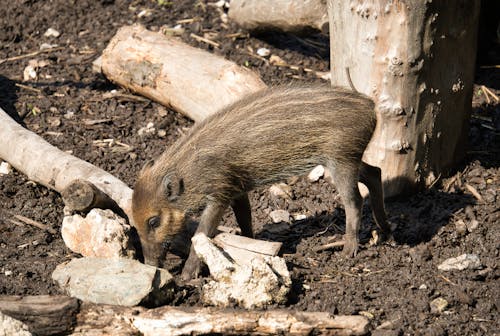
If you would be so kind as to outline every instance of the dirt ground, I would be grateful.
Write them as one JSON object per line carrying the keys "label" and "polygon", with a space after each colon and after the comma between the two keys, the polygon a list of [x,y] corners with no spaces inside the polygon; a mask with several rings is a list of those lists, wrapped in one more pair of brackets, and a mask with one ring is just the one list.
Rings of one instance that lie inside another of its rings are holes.
{"label": "dirt ground", "polygon": [[[342,233],[344,226],[344,214],[335,189],[322,180],[311,184],[305,177],[288,181],[293,190],[292,200],[274,200],[266,189],[256,190],[250,196],[258,238],[284,242],[283,252],[293,277],[294,287],[289,302],[284,308],[309,311],[326,311],[337,314],[363,314],[371,319],[374,328],[385,322],[387,328],[374,334],[385,335],[497,335],[500,329],[498,310],[500,306],[499,266],[500,232],[500,173],[499,168],[500,104],[486,101],[481,84],[500,94],[500,69],[478,66],[468,147],[466,160],[452,179],[444,179],[429,190],[410,197],[387,201],[389,220],[397,225],[396,244],[371,247],[363,245],[357,258],[344,259],[338,251],[313,252],[313,248]],[[300,37],[278,33],[252,36],[230,23],[223,23],[219,10],[205,1],[52,0],[48,1],[15,0],[4,2],[0,8],[0,60],[38,51],[43,43],[61,47],[52,51],[0,63],[0,106],[25,126],[59,148],[106,170],[132,186],[138,171],[147,159],[154,158],[191,126],[192,122],[177,113],[150,101],[121,96],[109,98],[104,94],[120,89],[92,70],[92,61],[98,56],[119,27],[138,22],[153,30],[165,25],[173,27],[179,19],[196,19],[181,26],[186,30],[181,37],[187,43],[225,57],[258,72],[267,84],[295,81],[321,81],[314,73],[329,71],[328,35],[316,34]],[[59,234],[53,235],[32,225],[14,224],[11,220],[14,215],[22,215],[59,230],[63,215],[63,204],[60,195],[30,181],[21,173],[14,171],[7,175],[0,175],[0,294],[15,295],[59,294],[50,274],[59,263],[77,256],[66,248]],[[477,253],[483,266],[481,270],[441,272],[436,267],[444,260],[465,253]],[[308,216],[287,226],[275,226],[267,214],[274,209],[283,209]],[[274,66],[254,55],[259,47],[266,47],[296,69]],[[37,77],[23,81],[23,72],[31,60],[38,60]],[[431,312],[429,303],[440,296],[449,303],[442,313]],[[374,224],[366,208],[361,236],[366,241]],[[488,47],[480,57],[482,64],[498,61],[498,52]],[[178,300],[178,305],[197,305],[198,292],[194,290]],[[464,234],[457,230],[456,222],[470,223],[477,219],[478,227]],[[191,33],[207,36],[221,45],[218,49],[190,37]],[[165,137],[157,132],[139,135],[139,130],[151,121],[158,130],[165,130]],[[60,37],[48,37],[44,35],[48,28],[58,30]],[[470,192],[467,185],[475,189],[484,198],[481,203]],[[235,219],[228,215],[224,221],[230,225]],[[117,140],[111,146],[107,139]]]}

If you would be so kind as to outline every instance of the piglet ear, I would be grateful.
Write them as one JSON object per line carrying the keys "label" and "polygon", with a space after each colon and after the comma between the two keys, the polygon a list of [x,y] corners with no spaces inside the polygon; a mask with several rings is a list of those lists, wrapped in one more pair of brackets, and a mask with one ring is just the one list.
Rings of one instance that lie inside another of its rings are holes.
{"label": "piglet ear", "polygon": [[175,174],[167,174],[163,179],[162,183],[164,190],[165,195],[170,202],[173,202],[177,200],[179,196],[181,196],[184,191],[184,183],[183,179],[179,177]]}

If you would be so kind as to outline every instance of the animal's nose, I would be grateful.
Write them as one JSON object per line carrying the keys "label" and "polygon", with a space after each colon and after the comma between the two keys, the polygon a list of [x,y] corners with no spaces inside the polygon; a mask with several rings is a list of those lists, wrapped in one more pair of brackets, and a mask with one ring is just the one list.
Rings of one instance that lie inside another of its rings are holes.
{"label": "animal's nose", "polygon": [[169,248],[170,250],[171,245],[171,241],[164,241],[162,244],[162,246],[163,248],[168,250]]}

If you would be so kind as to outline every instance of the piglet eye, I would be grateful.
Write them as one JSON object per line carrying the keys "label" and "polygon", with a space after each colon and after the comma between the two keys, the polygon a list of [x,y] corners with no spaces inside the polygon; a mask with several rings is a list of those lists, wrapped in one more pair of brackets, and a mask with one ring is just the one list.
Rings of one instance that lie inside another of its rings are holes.
{"label": "piglet eye", "polygon": [[147,222],[150,229],[155,229],[159,227],[160,225],[160,218],[159,216],[155,216],[150,218],[149,218]]}

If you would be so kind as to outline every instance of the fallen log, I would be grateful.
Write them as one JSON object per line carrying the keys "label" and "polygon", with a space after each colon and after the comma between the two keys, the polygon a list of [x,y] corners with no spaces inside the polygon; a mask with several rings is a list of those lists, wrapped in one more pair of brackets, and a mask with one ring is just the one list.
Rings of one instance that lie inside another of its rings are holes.
{"label": "fallen log", "polygon": [[105,194],[116,203],[131,220],[130,212],[132,191],[127,185],[117,178],[103,170],[89,163],[60,150],[53,146],[36,134],[24,128],[7,115],[0,107],[0,154],[0,158],[8,162],[19,171],[26,175],[29,179],[61,193],[77,179],[92,184],[99,192],[100,196],[94,196],[98,198]]}
{"label": "fallen log", "polygon": [[139,333],[146,336],[151,335],[160,336],[164,335],[175,336],[199,334],[246,335],[274,335],[278,334],[291,335],[308,335],[312,334],[335,335],[363,335],[369,332],[369,321],[365,316],[334,315],[324,312],[302,312],[283,310],[251,311],[210,308],[197,308],[175,307],[166,306],[154,309],[134,308],[83,304],[78,319],[78,323],[72,335],[88,335],[100,333],[127,335],[135,335]]}
{"label": "fallen log", "polygon": [[251,93],[264,89],[266,86],[257,74],[230,61],[200,49],[194,48],[172,37],[159,33],[150,31],[139,25],[121,27],[103,52],[102,56],[95,64],[108,79],[132,91],[145,96],[172,108],[196,121],[200,121],[225,106]]}
{"label": "fallen log", "polygon": [[22,322],[28,326],[31,333],[38,335],[44,335],[65,334],[75,326],[76,322],[76,318],[79,308],[78,300],[67,296],[56,296],[43,295],[39,296],[0,296],[0,312]]}
{"label": "fallen log", "polygon": [[319,0],[277,0],[271,1],[249,0],[231,0],[230,8],[228,13],[229,18],[245,29],[261,31],[266,30],[279,30],[289,32],[297,33],[313,29],[328,32],[328,15],[325,1]]}

